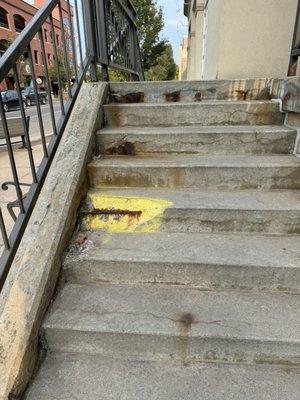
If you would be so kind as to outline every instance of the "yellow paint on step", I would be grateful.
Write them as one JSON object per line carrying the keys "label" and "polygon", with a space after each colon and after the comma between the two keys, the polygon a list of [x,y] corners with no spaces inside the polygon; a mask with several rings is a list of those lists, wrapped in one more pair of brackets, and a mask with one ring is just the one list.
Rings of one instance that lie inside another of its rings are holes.
{"label": "yellow paint on step", "polygon": [[96,215],[89,215],[84,218],[83,222],[85,229],[94,231],[97,230],[104,230],[109,233],[118,232],[152,232],[156,231],[160,228],[164,211],[174,203],[164,199],[158,199],[135,197],[126,197],[100,193],[90,193],[89,196],[93,209],[104,211]]}

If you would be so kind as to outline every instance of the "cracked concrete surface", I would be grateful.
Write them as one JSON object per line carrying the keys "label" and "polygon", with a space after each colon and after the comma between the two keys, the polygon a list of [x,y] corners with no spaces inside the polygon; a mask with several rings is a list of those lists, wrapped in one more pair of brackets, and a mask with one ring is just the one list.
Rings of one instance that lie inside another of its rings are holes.
{"label": "cracked concrete surface", "polygon": [[[47,342],[52,350],[68,352],[117,354],[125,356],[134,355],[163,358],[181,358],[181,341],[180,316],[188,313],[195,317],[188,333],[187,359],[208,359],[210,352],[214,350],[214,359],[233,362],[238,353],[243,355],[246,362],[253,362],[257,359],[274,359],[278,363],[293,365],[300,361],[296,355],[299,351],[298,332],[300,328],[298,314],[299,306],[297,297],[292,297],[288,294],[247,292],[204,292],[188,288],[146,285],[140,286],[108,284],[100,286],[92,286],[67,284],[61,293],[44,325]],[[276,316],[285,314],[285,325],[283,326]],[[65,336],[67,331],[70,338],[66,343]],[[216,350],[217,343],[225,343]]]}
{"label": "cracked concrete surface", "polygon": [[135,155],[143,154],[172,153],[200,154],[202,155],[225,154],[288,154],[293,152],[296,135],[296,131],[282,126],[223,126],[215,127],[191,126],[189,127],[138,127],[106,128],[98,132],[97,136],[99,149],[102,154],[107,154],[118,147],[125,143],[130,143],[133,147]]}
{"label": "cracked concrete surface", "polygon": [[279,112],[279,104],[271,101],[261,101],[241,102],[237,101],[233,102],[223,101],[206,101],[199,103],[177,103],[157,104],[141,103],[138,108],[135,104],[111,104],[105,105],[105,114],[108,125],[112,127],[127,126],[167,126],[194,125],[196,124],[205,126],[216,125],[282,125],[284,120],[284,115]]}
{"label": "cracked concrete surface", "polygon": [[[111,126],[97,133],[100,154],[89,165],[88,172],[91,186],[88,197],[99,200],[89,211],[102,222],[88,227],[96,231],[80,231],[86,224],[79,225],[64,261],[62,277],[64,282],[44,321],[43,332],[49,351],[45,361],[28,390],[26,400],[83,398],[124,399],[171,399],[258,400],[297,399],[299,391],[299,282],[300,276],[299,231],[299,202],[297,190],[300,186],[299,161],[290,155],[296,132],[284,127],[278,103],[267,101],[268,80],[259,82],[143,83],[109,85],[117,91],[109,97],[124,104],[105,105],[107,121]],[[148,198],[167,202],[155,232],[138,233],[133,222],[124,220],[125,229],[120,233],[110,233],[104,224],[112,222],[100,212],[103,208],[120,220],[131,211],[141,218],[145,212],[136,205]],[[265,100],[259,101],[227,101],[241,95]],[[125,104],[135,98],[142,98],[153,103]],[[179,96],[182,102],[176,104],[161,102]],[[143,91],[142,96],[126,92],[129,88]],[[180,86],[180,95],[166,96]],[[121,198],[123,204],[113,200]],[[133,207],[127,207],[133,200]]]}

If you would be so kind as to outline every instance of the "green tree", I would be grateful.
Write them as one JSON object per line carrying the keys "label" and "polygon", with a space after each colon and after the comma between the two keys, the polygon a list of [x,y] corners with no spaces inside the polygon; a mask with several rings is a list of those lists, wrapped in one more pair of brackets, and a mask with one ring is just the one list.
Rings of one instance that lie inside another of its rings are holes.
{"label": "green tree", "polygon": [[[28,64],[28,56],[27,52],[20,56],[20,57],[16,63],[16,66],[19,79],[21,86],[23,86],[26,82],[26,73],[25,69],[27,64]],[[5,46],[6,50],[10,47],[14,40],[13,37],[9,36],[7,38],[2,41],[3,45]],[[9,70],[8,76],[14,76],[13,70]]]}
{"label": "green tree", "polygon": [[166,43],[164,52],[156,58],[155,63],[146,73],[146,79],[151,81],[172,80],[176,78],[177,74],[177,66],[175,62],[174,62],[172,46],[168,43]]}
{"label": "green tree", "polygon": [[[65,62],[62,49],[58,48],[57,50],[58,58],[58,66],[59,76],[64,87],[67,83],[67,74]],[[49,76],[51,80],[58,80],[56,62],[54,61],[48,66],[48,70]],[[70,78],[72,78],[74,73],[74,69],[72,64],[69,64],[69,68]]]}
{"label": "green tree", "polygon": [[165,80],[174,79],[176,74],[176,65],[174,61],[172,49],[170,43],[165,39],[161,38],[160,34],[164,26],[163,12],[162,7],[158,6],[157,0],[133,0],[133,3],[137,11],[137,24],[141,49],[141,55],[144,69],[147,79],[155,78],[158,80],[164,79]]}

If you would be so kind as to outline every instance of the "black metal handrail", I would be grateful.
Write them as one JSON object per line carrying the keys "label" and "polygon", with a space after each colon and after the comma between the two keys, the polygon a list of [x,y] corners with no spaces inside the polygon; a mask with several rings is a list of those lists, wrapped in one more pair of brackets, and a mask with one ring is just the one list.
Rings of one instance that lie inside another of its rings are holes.
{"label": "black metal handrail", "polygon": [[[136,24],[136,12],[129,0],[75,0],[73,8],[68,0],[47,0],[3,55],[0,60],[0,84],[9,73],[14,78],[24,135],[25,147],[31,176],[30,182],[20,182],[20,170],[18,166],[18,155],[11,140],[11,134],[5,107],[5,100],[0,94],[0,113],[11,174],[3,184],[2,189],[7,190],[12,186],[16,195],[16,200],[7,203],[8,213],[4,214],[0,206],[0,231],[4,247],[0,260],[0,290],[3,285],[42,187],[69,118],[83,80],[89,76],[93,81],[97,80],[99,65],[104,79],[108,80],[108,69],[113,68],[127,73],[130,79],[139,80],[143,79]],[[25,55],[29,68],[35,100],[39,135],[43,153],[43,158],[37,167],[31,144],[32,139],[21,88],[21,79],[18,65],[24,61]],[[37,39],[42,57],[42,64],[45,88],[49,104],[51,127],[51,132],[46,132],[43,110],[39,100],[39,91],[37,77],[37,67],[33,52]],[[49,66],[45,43],[45,24],[51,33],[51,46],[53,53],[52,67],[55,71],[55,79],[57,86],[59,113],[55,108],[51,93],[52,83],[49,73]],[[7,217],[13,219],[13,226],[10,233]],[[57,29],[60,30],[61,41],[57,44],[56,35]],[[28,193],[24,194],[21,187],[29,187]],[[15,214],[16,207],[19,211]]]}
{"label": "black metal handrail", "polygon": [[300,55],[300,0],[298,0],[298,4],[296,14],[295,24],[293,38],[291,53],[289,66],[288,75],[290,76],[292,75],[296,75],[296,73],[298,58]]}

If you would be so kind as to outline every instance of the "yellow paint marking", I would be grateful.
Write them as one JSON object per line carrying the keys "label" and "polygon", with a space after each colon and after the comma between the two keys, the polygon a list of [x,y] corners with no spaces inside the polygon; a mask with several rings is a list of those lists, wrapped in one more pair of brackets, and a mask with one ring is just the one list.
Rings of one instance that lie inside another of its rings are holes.
{"label": "yellow paint marking", "polygon": [[[89,215],[84,218],[84,225],[85,229],[94,231],[97,230],[104,230],[109,233],[118,232],[152,232],[156,231],[160,228],[164,211],[174,203],[163,199],[157,199],[134,197],[128,197],[118,196],[100,193],[88,194],[94,210],[105,210],[105,213],[100,213],[100,215]],[[119,209],[122,213],[118,214]],[[117,213],[113,213],[115,209]]]}

